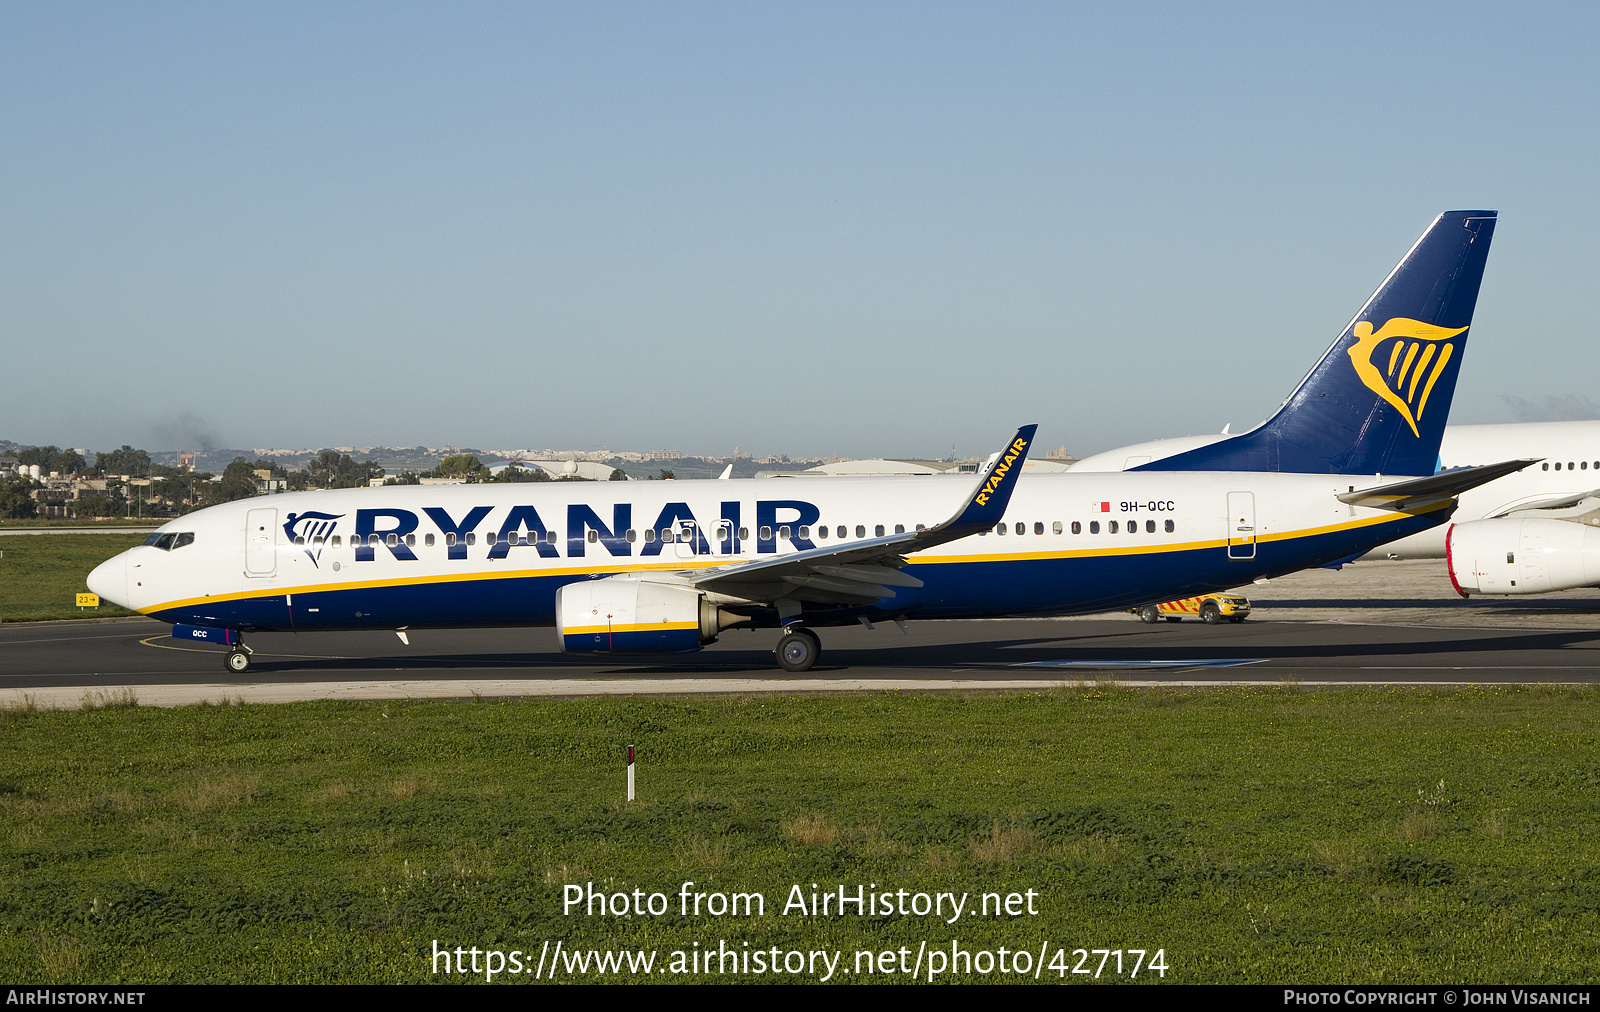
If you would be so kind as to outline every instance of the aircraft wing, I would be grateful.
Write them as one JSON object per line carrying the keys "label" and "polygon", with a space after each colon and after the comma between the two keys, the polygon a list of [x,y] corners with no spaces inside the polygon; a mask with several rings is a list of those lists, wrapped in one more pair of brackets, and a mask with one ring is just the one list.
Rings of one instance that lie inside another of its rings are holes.
{"label": "aircraft wing", "polygon": [[732,601],[771,603],[782,598],[820,603],[867,604],[895,596],[894,587],[919,588],[923,582],[900,570],[906,563],[904,556],[993,528],[1003,517],[1038,425],[1023,425],[1001,451],[992,456],[977,485],[952,516],[940,524],[917,531],[862,540],[683,574],[688,583]]}
{"label": "aircraft wing", "polygon": [[1600,497],[1600,489],[1574,493],[1560,497],[1521,504],[1503,513],[1497,514],[1495,518],[1502,518],[1527,510],[1552,510],[1568,508],[1577,505],[1586,499]]}
{"label": "aircraft wing", "polygon": [[1538,462],[1538,458],[1524,458],[1486,465],[1454,469],[1429,476],[1409,479],[1389,484],[1351,491],[1337,496],[1338,500],[1352,505],[1403,512],[1415,511],[1450,500],[1464,492]]}

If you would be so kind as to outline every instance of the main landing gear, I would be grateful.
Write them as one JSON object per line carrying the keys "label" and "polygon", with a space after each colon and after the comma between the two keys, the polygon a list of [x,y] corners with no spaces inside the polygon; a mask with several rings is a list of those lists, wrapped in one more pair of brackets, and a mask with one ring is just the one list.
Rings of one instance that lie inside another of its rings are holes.
{"label": "main landing gear", "polygon": [[783,670],[796,673],[805,672],[812,667],[820,653],[820,641],[816,634],[807,628],[796,625],[790,625],[779,641],[775,650],[777,661]]}

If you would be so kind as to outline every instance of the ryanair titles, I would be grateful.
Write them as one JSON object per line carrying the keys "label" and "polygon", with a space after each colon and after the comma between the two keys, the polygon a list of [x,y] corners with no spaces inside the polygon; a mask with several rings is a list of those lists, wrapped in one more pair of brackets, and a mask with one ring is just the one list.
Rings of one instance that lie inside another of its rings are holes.
{"label": "ryanair titles", "polygon": [[[477,506],[456,517],[443,507],[423,507],[420,512],[399,508],[364,508],[355,510],[351,537],[357,563],[377,561],[379,550],[386,550],[397,561],[416,561],[416,533],[425,521],[442,536],[448,560],[467,560],[469,549],[481,536],[488,546],[487,559],[507,559],[514,549],[529,549],[542,558],[583,558],[593,545],[614,556],[658,557],[669,543],[677,555],[712,555],[715,540],[717,554],[736,555],[744,551],[750,528],[742,526],[742,504],[737,501],[724,501],[717,521],[708,529],[685,502],[667,502],[643,531],[634,529],[633,503],[612,503],[609,517],[603,517],[587,503],[568,503],[564,508],[565,551],[560,551],[561,529],[551,526],[534,505],[511,506],[498,525],[484,525],[495,507]],[[776,554],[780,540],[787,540],[798,551],[817,547],[806,535],[821,515],[819,508],[807,501],[780,499],[755,502],[755,544],[758,554]],[[324,535],[333,537],[333,528],[323,527]]]}

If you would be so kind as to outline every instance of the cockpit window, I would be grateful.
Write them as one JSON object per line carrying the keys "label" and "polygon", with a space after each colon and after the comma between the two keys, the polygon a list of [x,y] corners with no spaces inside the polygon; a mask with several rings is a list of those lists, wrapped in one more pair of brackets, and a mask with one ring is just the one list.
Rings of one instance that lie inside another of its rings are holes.
{"label": "cockpit window", "polygon": [[164,551],[175,550],[194,543],[194,534],[190,532],[173,532],[163,533],[157,532],[149,536],[141,545],[154,547]]}

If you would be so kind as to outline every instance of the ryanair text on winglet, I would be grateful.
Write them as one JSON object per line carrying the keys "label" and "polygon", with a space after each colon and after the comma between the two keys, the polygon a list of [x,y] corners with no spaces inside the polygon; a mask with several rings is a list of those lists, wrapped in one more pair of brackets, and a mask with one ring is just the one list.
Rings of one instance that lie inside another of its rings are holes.
{"label": "ryanair text on winglet", "polygon": [[1011,466],[1019,457],[1028,444],[1026,440],[1018,437],[992,470],[989,478],[974,497],[974,504],[981,506],[986,505],[990,496],[1003,481]]}

